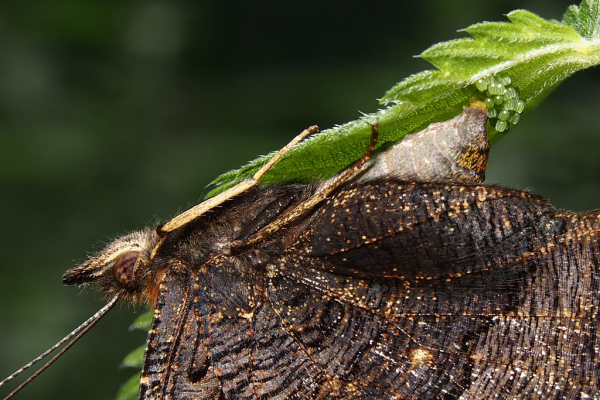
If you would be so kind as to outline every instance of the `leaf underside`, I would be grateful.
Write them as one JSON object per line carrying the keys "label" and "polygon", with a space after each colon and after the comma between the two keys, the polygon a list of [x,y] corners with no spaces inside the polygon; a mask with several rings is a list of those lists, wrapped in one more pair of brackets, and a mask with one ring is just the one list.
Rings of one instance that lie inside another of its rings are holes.
{"label": "leaf underside", "polygon": [[[477,80],[498,75],[508,76],[526,104],[523,113],[530,111],[568,77],[577,71],[596,65],[600,62],[600,0],[584,0],[580,6],[569,6],[561,22],[544,19],[526,10],[516,10],[506,15],[511,22],[488,22],[472,25],[465,30],[471,37],[436,44],[423,52],[420,56],[438,68],[410,76],[391,88],[380,101],[385,108],[377,112],[317,134],[292,149],[260,179],[263,184],[318,181],[327,178],[356,161],[364,154],[371,136],[371,124],[379,123],[378,147],[402,139],[406,134],[423,129],[431,123],[452,118],[460,113],[471,101],[481,98],[481,94],[474,85]],[[206,197],[210,197],[250,177],[276,153],[272,153],[249,162],[241,168],[223,174],[212,182],[215,187]],[[492,126],[488,126],[489,142],[494,143],[501,134]]]}

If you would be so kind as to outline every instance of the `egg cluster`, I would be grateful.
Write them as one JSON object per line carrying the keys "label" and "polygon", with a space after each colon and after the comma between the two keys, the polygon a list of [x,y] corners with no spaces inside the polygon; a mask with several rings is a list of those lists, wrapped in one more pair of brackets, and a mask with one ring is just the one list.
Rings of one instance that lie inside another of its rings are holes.
{"label": "egg cluster", "polygon": [[502,132],[509,128],[509,123],[514,125],[519,121],[521,113],[525,107],[525,102],[519,99],[519,93],[517,88],[511,85],[511,78],[507,76],[492,76],[477,80],[474,85],[482,94],[482,100],[487,107],[490,123],[497,131]]}

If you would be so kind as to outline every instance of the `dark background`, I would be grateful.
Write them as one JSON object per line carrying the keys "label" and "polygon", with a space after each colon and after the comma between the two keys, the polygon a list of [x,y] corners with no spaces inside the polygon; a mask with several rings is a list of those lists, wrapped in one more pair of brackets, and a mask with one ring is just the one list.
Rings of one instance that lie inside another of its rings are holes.
{"label": "dark background", "polygon": [[[90,1],[58,0],[38,2],[20,0],[0,2],[0,377],[4,377],[61,338],[103,305],[102,297],[92,291],[85,293],[61,285],[61,274],[114,237],[171,216],[197,202],[207,191],[204,186],[219,174],[282,146],[309,124],[317,124],[324,128],[358,118],[360,112],[374,112],[378,107],[376,100],[401,79],[431,66],[414,56],[434,43],[465,36],[456,30],[484,20],[505,20],[504,13],[523,7],[548,18],[560,19],[570,1],[437,0],[404,2],[342,1],[326,2],[238,1]],[[492,149],[488,180],[508,186],[529,188],[550,198],[558,207],[582,211],[600,206],[600,129],[597,125],[600,96],[600,71],[591,69],[574,75]],[[145,333],[126,330],[139,311],[125,304],[113,311],[46,373],[17,397],[21,399],[110,399],[134,371],[116,368],[125,354],[145,341]]]}

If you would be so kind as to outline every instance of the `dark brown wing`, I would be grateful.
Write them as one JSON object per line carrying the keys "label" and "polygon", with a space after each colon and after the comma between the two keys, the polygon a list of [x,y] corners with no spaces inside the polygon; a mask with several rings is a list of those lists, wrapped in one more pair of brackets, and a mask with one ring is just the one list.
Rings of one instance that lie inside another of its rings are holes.
{"label": "dark brown wing", "polygon": [[291,398],[297,399],[316,398],[319,392],[326,398],[330,398],[330,392],[319,366],[310,360],[302,344],[291,335],[269,303],[257,304],[254,310],[246,311],[236,306],[235,293],[222,290],[214,285],[224,278],[222,270],[213,272],[207,279],[197,277],[185,282],[168,274],[163,283],[152,328],[149,334],[141,382],[141,399],[226,399]]}
{"label": "dark brown wing", "polygon": [[154,324],[149,336],[141,388],[141,398],[251,398],[365,398],[390,399],[577,398],[598,396],[598,347],[596,312],[598,308],[598,223],[595,215],[558,215],[544,200],[524,192],[481,186],[408,185],[387,182],[345,189],[321,206],[305,225],[290,231],[280,241],[293,244],[280,251],[273,242],[265,249],[259,246],[235,257],[213,257],[210,262],[196,267],[192,276],[167,275],[161,289]]}
{"label": "dark brown wing", "polygon": [[[310,288],[314,311],[335,303],[330,309],[338,309],[338,328],[329,320],[315,325],[315,318],[288,319],[288,324],[298,337],[305,337],[309,329],[332,333],[329,338],[336,356],[326,367],[343,364],[347,382],[357,382],[365,387],[364,394],[377,387],[388,396],[397,395],[401,398],[521,398],[532,399],[598,397],[597,319],[595,315],[598,305],[598,232],[600,227],[596,213],[581,215],[556,215],[554,209],[542,199],[525,192],[482,186],[476,187],[387,183],[346,190],[329,202],[333,207],[323,206],[290,252],[290,260],[278,268],[281,290],[270,298],[280,306],[279,314],[286,317],[307,314],[305,301],[296,300]],[[294,260],[305,268],[293,268]]]}
{"label": "dark brown wing", "polygon": [[181,279],[173,274],[167,274],[160,287],[160,291],[152,325],[148,337],[140,389],[140,399],[218,399],[220,391],[219,381],[206,356],[208,352],[202,345],[200,341],[205,326],[198,324],[193,308],[193,286],[187,287],[181,284]]}

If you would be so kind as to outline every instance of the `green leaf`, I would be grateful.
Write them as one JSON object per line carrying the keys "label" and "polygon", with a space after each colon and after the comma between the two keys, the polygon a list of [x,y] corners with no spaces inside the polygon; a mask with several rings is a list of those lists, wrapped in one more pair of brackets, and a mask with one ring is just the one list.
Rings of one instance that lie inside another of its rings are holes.
{"label": "green leaf", "polygon": [[149,311],[142,314],[136,318],[136,319],[129,328],[130,331],[135,330],[143,330],[147,331],[150,329],[153,317],[153,312]]}
{"label": "green leaf", "polygon": [[140,374],[138,373],[127,380],[127,382],[121,387],[116,396],[115,400],[137,400],[138,398],[140,382]]}
{"label": "green leaf", "polygon": [[128,354],[123,360],[120,366],[122,368],[141,368],[143,364],[143,360],[145,349],[145,345],[143,345]]}
{"label": "green leaf", "polygon": [[[324,179],[343,169],[360,158],[367,148],[371,133],[371,124],[379,123],[379,146],[402,139],[406,134],[423,129],[431,123],[450,119],[462,112],[463,108],[476,98],[482,100],[485,95],[474,86],[478,80],[496,76],[509,78],[520,99],[525,102],[524,114],[530,111],[568,77],[575,72],[600,63],[600,0],[584,0],[579,7],[568,7],[562,22],[543,19],[529,11],[517,10],[507,15],[510,22],[491,22],[472,25],[465,30],[473,37],[436,44],[420,55],[439,69],[426,71],[410,76],[390,89],[380,101],[387,107],[373,114],[366,115],[359,119],[327,130],[306,140],[291,150],[260,179],[263,184],[316,181]],[[212,182],[217,187],[206,196],[210,197],[250,177],[276,153],[272,153],[255,160],[236,170],[223,174]],[[500,137],[500,133],[490,124],[488,132],[492,143]],[[519,118],[520,114],[510,121],[513,126]]]}
{"label": "green leaf", "polygon": [[573,28],[584,38],[591,41],[600,39],[600,5],[598,0],[584,0],[579,7],[575,5],[569,6],[563,17],[563,22]]}
{"label": "green leaf", "polygon": [[[140,383],[140,372],[130,378],[120,389],[116,396],[116,400],[134,400],[138,398],[139,387]],[[140,369],[142,368],[145,349],[145,345],[142,345],[125,356],[120,366],[122,368],[135,368]],[[133,330],[139,329],[149,331],[154,313],[151,312],[145,312],[136,318],[136,319],[128,329]]]}

